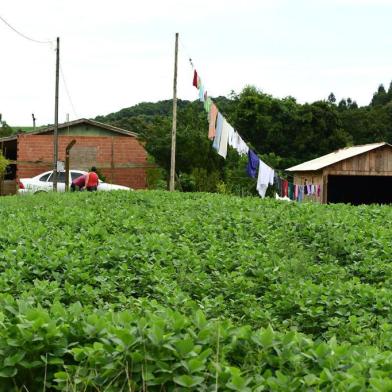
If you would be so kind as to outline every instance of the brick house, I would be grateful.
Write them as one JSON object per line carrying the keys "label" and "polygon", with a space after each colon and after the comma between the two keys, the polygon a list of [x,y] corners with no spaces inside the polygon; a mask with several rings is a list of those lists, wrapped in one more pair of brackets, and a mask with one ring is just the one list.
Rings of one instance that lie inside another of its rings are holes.
{"label": "brick house", "polygon": [[[109,125],[86,119],[80,119],[58,125],[58,150],[59,160],[64,161],[66,146],[73,140],[77,141],[70,151],[70,168],[86,170],[92,166],[96,166],[106,177],[106,182],[129,186],[135,189],[146,188],[147,154],[137,134]],[[11,170],[8,174],[8,179],[32,177],[53,168],[53,137],[54,127],[50,126],[33,132],[21,133],[0,139],[0,147],[5,157],[12,161]]]}

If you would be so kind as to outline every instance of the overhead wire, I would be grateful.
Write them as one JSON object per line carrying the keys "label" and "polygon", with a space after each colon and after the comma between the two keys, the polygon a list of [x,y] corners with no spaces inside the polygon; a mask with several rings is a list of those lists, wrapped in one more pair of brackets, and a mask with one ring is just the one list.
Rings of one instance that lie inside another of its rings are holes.
{"label": "overhead wire", "polygon": [[61,66],[60,64],[60,72],[61,76],[64,86],[66,93],[72,109],[73,113],[76,119],[78,116],[76,112],[75,107],[73,103],[73,101],[70,94],[68,87],[63,70]]}
{"label": "overhead wire", "polygon": [[[25,39],[35,43],[44,44],[48,44],[50,45],[52,50],[55,50],[54,45],[54,41],[52,40],[43,41],[30,37],[25,34],[21,32],[10,24],[7,20],[0,15],[0,20],[16,33]],[[63,69],[62,68],[60,64],[60,72],[61,76],[67,96],[71,106],[73,113],[76,119],[78,117],[70,93]]]}
{"label": "overhead wire", "polygon": [[52,41],[49,40],[45,41],[38,40],[30,37],[21,32],[14,27],[6,20],[0,15],[0,20],[16,33],[27,40],[37,43],[42,44],[50,44]]}
{"label": "overhead wire", "polygon": [[192,68],[193,69],[194,69],[194,65],[193,62],[192,57],[186,47],[182,40],[182,37],[181,39],[180,37],[179,42],[182,48],[186,54],[188,58],[188,60]]}

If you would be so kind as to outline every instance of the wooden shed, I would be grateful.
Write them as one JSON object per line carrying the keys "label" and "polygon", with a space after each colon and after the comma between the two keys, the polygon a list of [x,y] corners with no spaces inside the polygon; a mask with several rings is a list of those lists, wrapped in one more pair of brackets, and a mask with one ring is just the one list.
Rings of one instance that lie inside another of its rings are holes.
{"label": "wooden shed", "polygon": [[321,185],[321,191],[320,196],[315,196],[315,201],[323,203],[350,203],[355,205],[376,203],[385,204],[392,203],[392,145],[382,142],[343,148],[323,156],[286,169],[286,171],[293,173],[294,179],[294,184],[303,185]]}

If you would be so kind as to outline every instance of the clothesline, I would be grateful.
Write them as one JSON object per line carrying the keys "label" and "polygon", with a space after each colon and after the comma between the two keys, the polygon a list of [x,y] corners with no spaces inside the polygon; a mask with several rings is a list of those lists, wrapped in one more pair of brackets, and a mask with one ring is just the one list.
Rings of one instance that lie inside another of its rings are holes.
{"label": "clothesline", "polygon": [[[219,155],[226,159],[228,146],[230,146],[236,150],[240,156],[247,155],[248,159],[246,170],[249,177],[257,178],[257,183],[256,188],[260,196],[264,198],[269,185],[275,185],[277,192],[277,196],[293,200],[302,201],[305,195],[320,197],[321,191],[321,186],[311,184],[299,185],[289,181],[281,176],[282,172],[272,168],[262,161],[256,152],[243,139],[240,134],[236,131],[219,111],[217,106],[209,96],[195,67],[190,56],[189,61],[193,71],[193,86],[197,88],[199,93],[199,99],[203,104],[208,117],[209,126],[208,133],[208,138],[213,141],[212,145]],[[290,173],[284,177],[293,177]]]}
{"label": "clothesline", "polygon": [[232,147],[241,155],[248,155],[248,159],[247,172],[250,177],[257,178],[257,183],[256,188],[260,196],[264,199],[268,185],[274,185],[275,170],[262,161],[252,148],[250,148],[240,135],[219,111],[216,105],[209,96],[196,69],[193,68],[193,64],[190,58],[191,65],[194,71],[192,85],[198,89],[199,95],[199,99],[203,104],[208,117],[209,126],[208,133],[208,138],[213,141],[212,145],[219,155],[226,159],[228,146]]}

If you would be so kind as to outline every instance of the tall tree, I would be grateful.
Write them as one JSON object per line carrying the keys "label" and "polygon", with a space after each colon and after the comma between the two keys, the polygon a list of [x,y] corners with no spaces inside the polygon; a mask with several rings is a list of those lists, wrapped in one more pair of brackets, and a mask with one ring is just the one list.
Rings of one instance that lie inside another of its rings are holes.
{"label": "tall tree", "polygon": [[333,104],[337,103],[336,102],[336,98],[333,92],[332,91],[328,97],[328,102],[329,102]]}
{"label": "tall tree", "polygon": [[0,124],[1,124],[0,131],[0,137],[4,137],[12,135],[14,132],[13,128],[9,126],[6,122],[7,121],[1,121]]}
{"label": "tall tree", "polygon": [[388,101],[388,96],[383,84],[380,84],[376,93],[374,93],[371,103],[372,107],[385,105]]}

